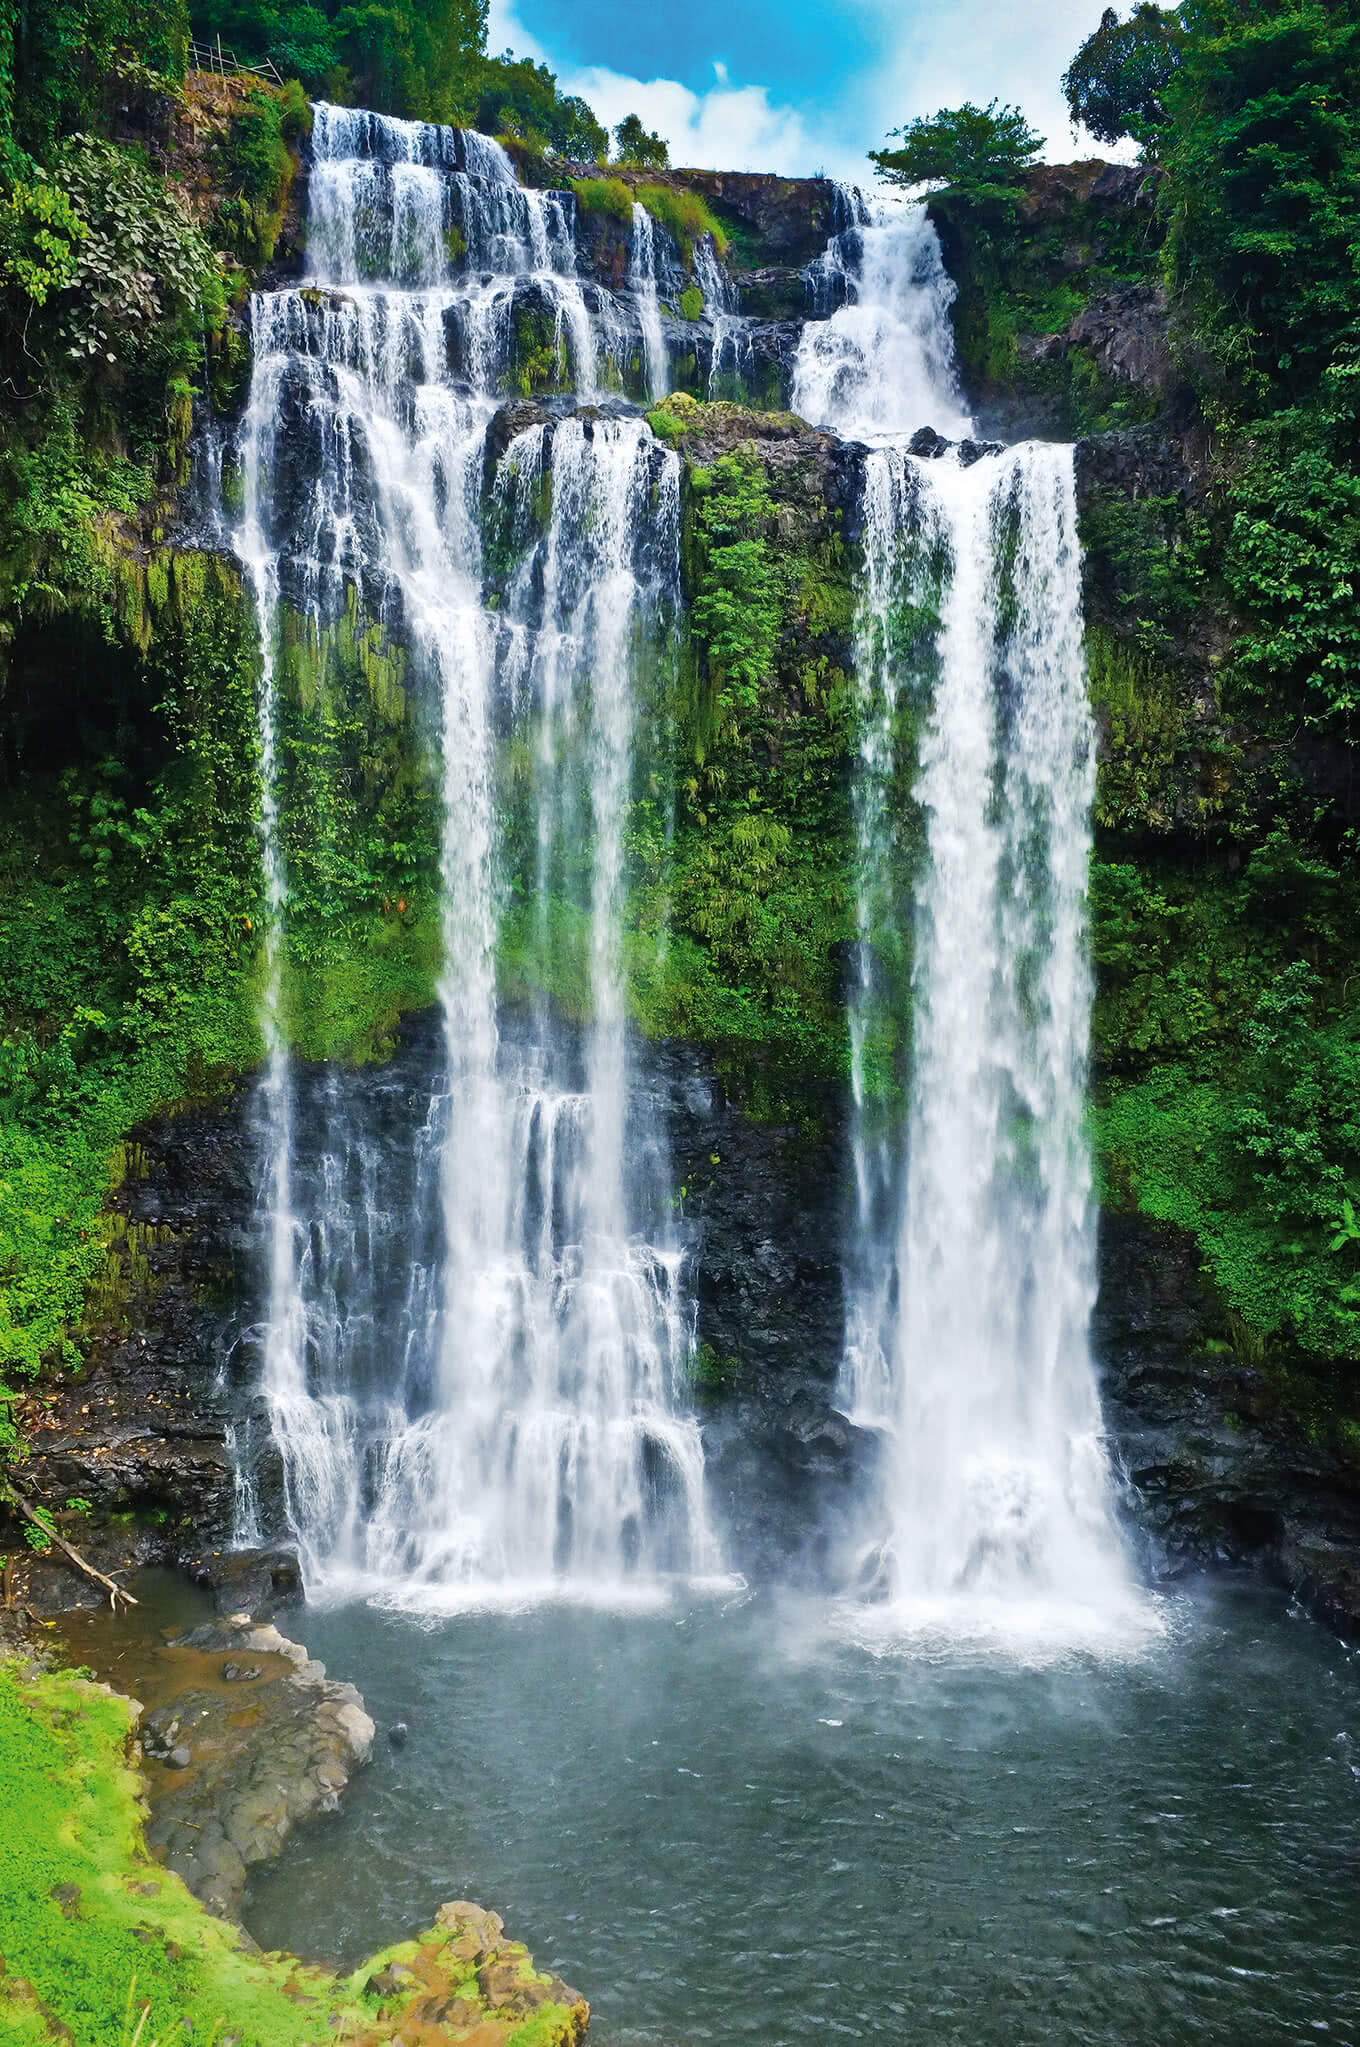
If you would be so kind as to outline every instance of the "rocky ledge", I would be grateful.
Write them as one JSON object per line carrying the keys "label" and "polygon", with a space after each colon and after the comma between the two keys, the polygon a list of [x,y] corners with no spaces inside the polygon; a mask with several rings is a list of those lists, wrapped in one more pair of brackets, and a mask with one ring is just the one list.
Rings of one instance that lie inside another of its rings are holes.
{"label": "rocky ledge", "polygon": [[355,1686],[328,1679],[323,1665],[273,1627],[240,1615],[196,1629],[163,1649],[156,1687],[158,1702],[147,1710],[139,1727],[150,1805],[147,1845],[213,1913],[236,1918],[249,1866],[276,1856],[297,1823],[334,1808],[352,1773],[370,1759],[376,1729]]}
{"label": "rocky ledge", "polygon": [[1100,1220],[1100,1290],[1093,1330],[1107,1424],[1132,1489],[1128,1510],[1149,1576],[1163,1583],[1226,1567],[1249,1569],[1281,1586],[1348,1638],[1360,1631],[1360,1458],[1319,1419],[1291,1410],[1289,1382],[1234,1352],[1191,1237],[1140,1216],[1109,1211]]}
{"label": "rocky ledge", "polygon": [[432,1932],[388,1952],[382,1967],[366,1976],[365,1993],[378,2000],[377,2022],[398,2030],[374,2035],[394,2047],[414,2047],[423,2042],[466,2042],[468,2047],[494,2047],[505,2039],[505,2027],[535,2022],[531,2047],[570,2047],[584,2038],[589,2022],[589,2005],[557,1975],[537,1972],[525,1946],[505,1939],[501,1916],[470,1903],[459,1901],[441,1905]]}
{"label": "rocky ledge", "polygon": [[[22,1841],[30,1799],[60,1808],[40,1870],[65,1874],[44,1896],[18,1891],[0,1898],[0,2037],[57,2043],[75,2038],[62,2014],[74,2009],[64,1994],[80,1978],[77,2002],[108,1976],[81,1977],[79,1944],[123,1957],[111,1980],[131,1980],[123,2038],[131,2034],[143,1956],[148,1996],[135,2031],[140,2040],[156,1999],[155,2037],[183,2036],[203,2026],[220,2046],[343,2039],[355,2047],[579,2047],[590,2021],[587,2002],[556,1975],[537,1971],[524,1945],[506,1939],[501,1917],[463,1900],[442,1906],[427,1932],[389,1947],[348,1975],[280,1953],[261,1953],[246,1933],[215,1913],[201,1858],[185,1871],[210,1909],[188,1897],[174,1852],[159,1872],[146,1856],[171,1798],[153,1795],[147,1824],[146,1784],[123,1760],[128,1746],[173,1771],[219,1787],[207,1809],[225,1834],[248,1813],[240,1844],[247,1860],[253,1840],[267,1853],[301,1812],[296,1798],[229,1794],[239,1750],[212,1700],[221,1684],[254,1687],[258,1706],[275,1686],[294,1688],[281,1720],[296,1749],[286,1769],[308,1775],[301,1802],[309,1810],[331,1799],[372,1742],[373,1728],[352,1687],[329,1684],[298,1646],[244,1618],[166,1646],[164,1657],[198,1657],[214,1664],[211,1678],[199,1671],[181,1700],[149,1712],[119,1690],[51,1668],[52,1643],[39,1647],[0,1610],[0,1677],[5,1683],[12,1736],[9,1821]],[[40,1932],[44,1913],[62,1928],[61,1953],[76,1960],[55,1969]],[[179,1973],[170,1986],[149,1961],[162,1948]],[[118,2013],[84,2002],[83,2015],[118,2027]],[[299,1744],[289,1732],[304,1697],[309,1729]],[[243,1748],[262,1756],[263,1712]],[[144,1671],[157,1686],[163,1678],[153,1650]],[[51,1771],[52,1743],[64,1754],[65,1767]],[[260,1795],[265,1773],[250,1771]]]}

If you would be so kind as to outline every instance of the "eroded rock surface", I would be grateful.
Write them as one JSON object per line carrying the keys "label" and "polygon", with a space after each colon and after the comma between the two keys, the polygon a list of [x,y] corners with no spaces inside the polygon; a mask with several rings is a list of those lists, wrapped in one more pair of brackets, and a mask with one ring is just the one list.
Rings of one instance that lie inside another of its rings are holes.
{"label": "eroded rock surface", "polygon": [[376,1731],[356,1687],[327,1678],[324,1667],[272,1626],[240,1617],[196,1629],[163,1649],[159,1670],[149,1671],[151,1693],[139,1730],[151,1810],[146,1832],[149,1847],[218,1916],[236,1917],[249,1866],[277,1856],[295,1825],[316,1813],[334,1808],[351,1775],[369,1760]]}

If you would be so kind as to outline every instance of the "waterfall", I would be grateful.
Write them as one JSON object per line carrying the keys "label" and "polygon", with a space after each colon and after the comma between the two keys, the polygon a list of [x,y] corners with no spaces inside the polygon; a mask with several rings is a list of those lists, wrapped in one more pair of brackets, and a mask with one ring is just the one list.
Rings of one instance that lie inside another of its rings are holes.
{"label": "waterfall", "polygon": [[[884,1430],[885,1534],[875,1547],[878,1584],[902,1601],[1041,1595],[1098,1607],[1125,1583],[1087,1327],[1094,1298],[1094,1203],[1082,1122],[1091,995],[1083,922],[1096,754],[1083,657],[1079,546],[1071,448],[1028,443],[999,454],[965,448],[919,461],[905,443],[920,426],[965,436],[971,429],[954,381],[947,314],[951,291],[924,208],[870,209],[852,193],[812,289],[831,317],[805,327],[795,367],[794,405],[818,423],[865,440],[865,567],[857,639],[862,744],[854,797],[859,860],[857,978],[851,1017],[857,1228],[847,1267],[847,1324],[840,1397],[855,1420]],[[884,1112],[893,1095],[909,977],[911,1033],[906,1118]]]}
{"label": "waterfall", "polygon": [[949,438],[969,433],[972,426],[956,387],[949,310],[955,290],[945,271],[937,237],[923,205],[880,202],[877,212],[853,189],[839,188],[837,215],[846,222],[805,276],[816,314],[831,313],[805,322],[796,358],[791,402],[794,412],[847,438],[870,440],[912,432],[926,424]]}
{"label": "waterfall", "polygon": [[[564,419],[520,434],[491,466],[490,497],[512,527],[520,557],[503,609],[483,603],[489,429],[514,367],[520,309],[543,321],[580,397],[595,396],[599,340],[619,331],[611,308],[601,308],[599,336],[576,275],[571,195],[522,191],[500,146],[481,136],[321,105],[316,112],[308,227],[309,282],[255,300],[252,388],[242,437],[245,512],[236,542],[256,590],[261,632],[262,829],[270,914],[266,937],[263,1223],[269,1250],[261,1380],[307,1584],[435,1607],[708,1574],[719,1562],[706,1519],[700,1434],[686,1403],[694,1331],[681,1246],[672,1236],[664,1140],[635,1096],[626,1019],[622,924],[641,654],[665,640],[679,595],[679,465],[639,419]],[[286,981],[288,777],[276,675],[284,604],[314,639],[354,610],[398,634],[439,748],[441,812],[442,1055],[433,1091],[414,1092],[404,1069],[355,1089],[330,1071],[290,1068],[282,1019]],[[578,1031],[539,1000],[529,1016],[500,999],[497,948],[515,893],[533,897],[535,973],[544,986],[560,927],[583,933],[589,1021]],[[533,872],[516,872],[498,779],[507,736],[523,738],[535,759]]]}
{"label": "waterfall", "polygon": [[654,399],[665,397],[668,387],[668,359],[660,313],[657,278],[657,255],[654,223],[646,208],[634,201],[629,252],[628,279],[636,300],[642,333],[647,395]]}

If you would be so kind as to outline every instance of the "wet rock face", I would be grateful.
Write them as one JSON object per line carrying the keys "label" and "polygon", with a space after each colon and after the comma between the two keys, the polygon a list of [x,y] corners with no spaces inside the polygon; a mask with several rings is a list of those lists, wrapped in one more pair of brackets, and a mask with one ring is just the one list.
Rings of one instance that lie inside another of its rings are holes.
{"label": "wet rock face", "polygon": [[789,179],[767,174],[695,170],[683,173],[684,184],[704,197],[717,214],[736,218],[756,238],[760,255],[768,263],[800,267],[820,255],[836,226],[836,187],[826,178]]}
{"label": "wet rock face", "polygon": [[1102,373],[1159,401],[1169,400],[1182,382],[1171,355],[1166,293],[1160,286],[1131,286],[1092,301],[1077,316],[1066,334],[1068,342],[1088,349]]}
{"label": "wet rock face", "polygon": [[[123,1563],[175,1560],[187,1551],[225,1546],[231,1534],[235,1475],[228,1439],[236,1403],[222,1374],[233,1337],[229,1310],[242,1289],[246,1227],[254,1199],[255,1150],[244,1088],[219,1109],[196,1111],[148,1125],[128,1149],[128,1174],[110,1202],[121,1224],[110,1255],[109,1316],[128,1310],[128,1322],[96,1329],[83,1373],[50,1381],[24,1421],[33,1447],[27,1469],[43,1498],[59,1506],[70,1496],[88,1500],[96,1513],[93,1547]],[[71,1574],[52,1568],[54,1579],[65,1590]],[[84,1528],[71,1532],[79,1547],[89,1547]]]}
{"label": "wet rock face", "polygon": [[295,1825],[317,1812],[333,1809],[350,1777],[371,1755],[375,1729],[354,1686],[330,1681],[322,1665],[271,1626],[240,1617],[194,1630],[164,1651],[165,1682],[173,1684],[172,1695],[146,1714],[140,1730],[152,1811],[145,1831],[149,1847],[219,1916],[236,1917],[249,1866],[277,1855]]}
{"label": "wet rock face", "polygon": [[697,1382],[711,1495],[732,1566],[756,1578],[785,1577],[808,1583],[839,1576],[878,1449],[877,1440],[852,1426],[834,1408],[844,1317],[841,1245],[850,1203],[849,1160],[837,1133],[811,1136],[787,1126],[753,1121],[730,1099],[702,1056],[678,1047],[653,1048],[648,1060],[670,1132],[673,1178],[686,1189],[684,1208],[699,1351]]}
{"label": "wet rock face", "polygon": [[1093,1331],[1108,1428],[1135,1492],[1129,1514],[1147,1569],[1163,1581],[1223,1566],[1252,1566],[1297,1594],[1319,1615],[1346,1629],[1360,1623],[1360,1470],[1285,1417],[1266,1376],[1236,1357],[1222,1338],[1222,1319],[1205,1286],[1191,1238],[1135,1215],[1107,1213],[1100,1230],[1100,1290]]}

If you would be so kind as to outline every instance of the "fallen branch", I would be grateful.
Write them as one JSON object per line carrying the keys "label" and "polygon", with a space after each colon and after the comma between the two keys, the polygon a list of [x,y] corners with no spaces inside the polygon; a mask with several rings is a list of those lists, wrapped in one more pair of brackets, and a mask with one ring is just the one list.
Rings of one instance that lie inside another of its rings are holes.
{"label": "fallen branch", "polygon": [[40,1531],[45,1538],[56,1546],[79,1571],[108,1591],[112,1608],[116,1613],[119,1600],[132,1607],[139,1603],[136,1598],[95,1567],[51,1525],[50,1519],[29,1504],[20,1492],[11,1485],[0,1481],[0,1499]]}

